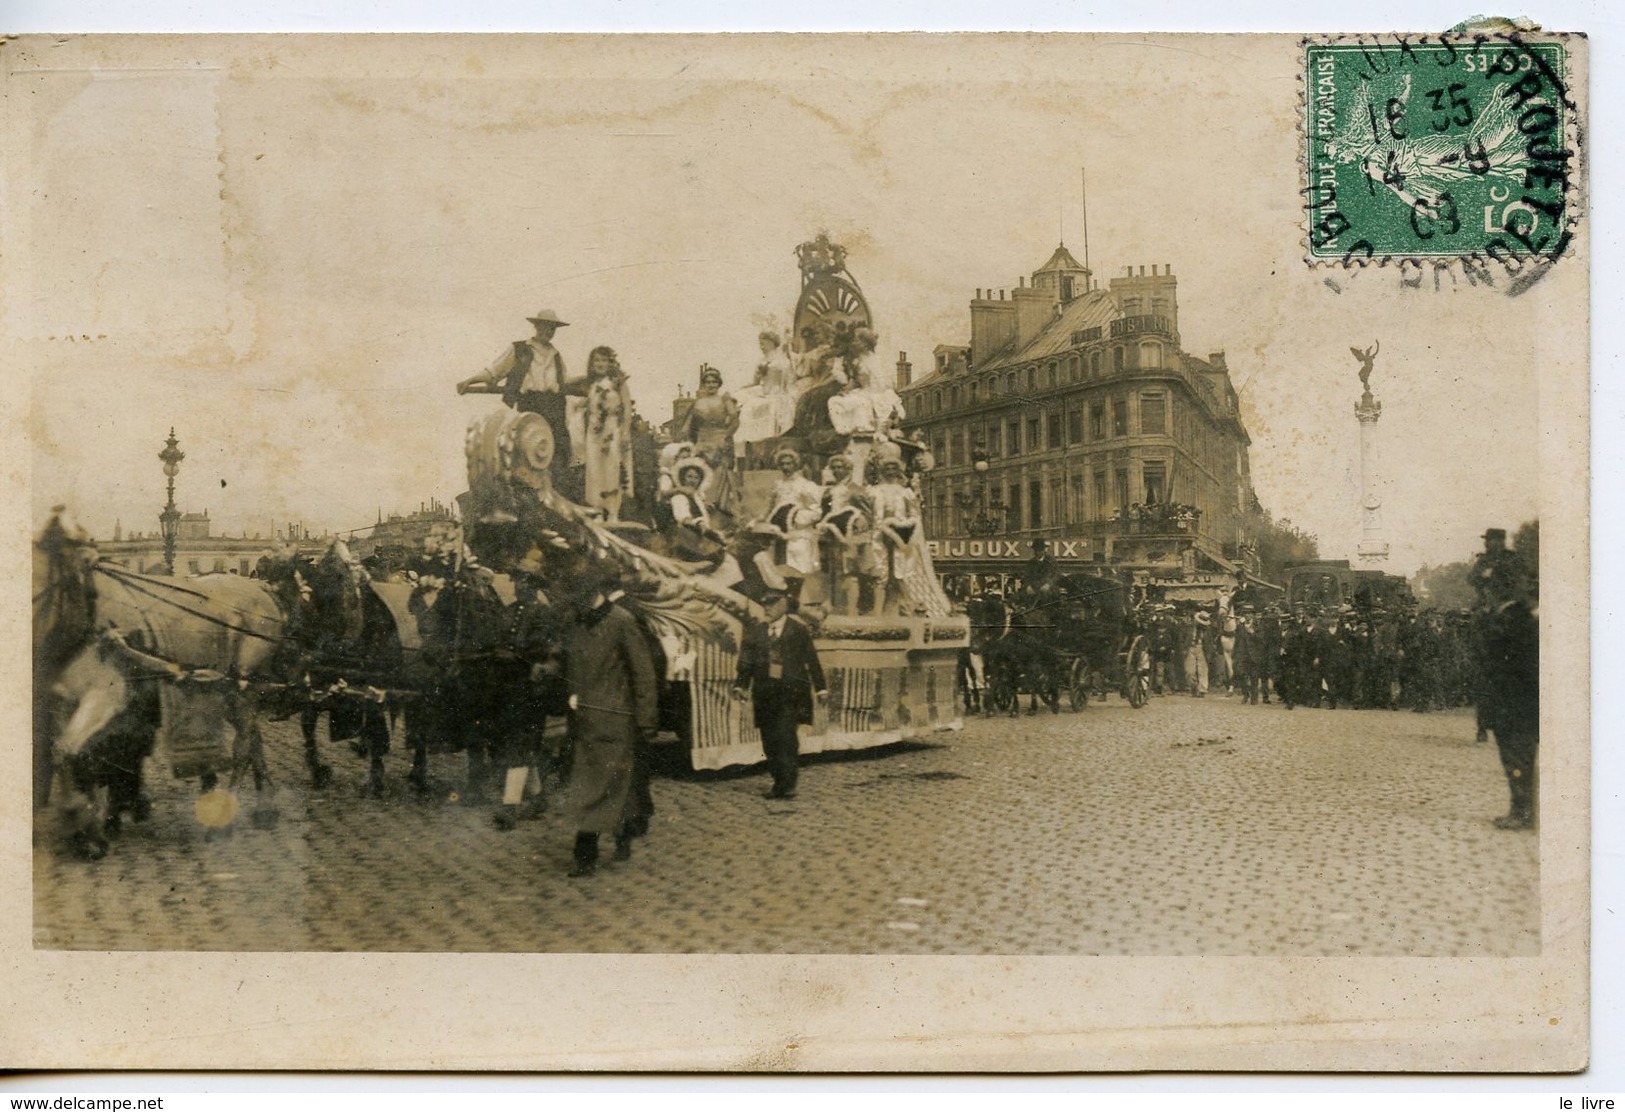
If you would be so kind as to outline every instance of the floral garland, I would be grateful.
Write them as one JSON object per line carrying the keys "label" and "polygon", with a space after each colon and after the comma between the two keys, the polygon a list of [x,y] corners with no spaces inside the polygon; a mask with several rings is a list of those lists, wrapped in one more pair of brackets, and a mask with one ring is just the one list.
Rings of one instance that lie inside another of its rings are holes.
{"label": "floral garland", "polygon": [[611,421],[619,428],[625,415],[625,404],[622,387],[623,379],[618,376],[608,376],[593,380],[589,396],[590,417],[589,427],[592,435],[600,440],[600,451],[608,451],[610,447],[608,441],[603,439]]}

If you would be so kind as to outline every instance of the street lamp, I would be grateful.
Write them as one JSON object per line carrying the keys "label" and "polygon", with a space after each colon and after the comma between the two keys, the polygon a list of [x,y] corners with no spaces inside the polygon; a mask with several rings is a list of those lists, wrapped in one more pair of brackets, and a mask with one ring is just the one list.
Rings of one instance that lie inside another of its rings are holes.
{"label": "street lamp", "polygon": [[[986,479],[989,468],[989,457],[984,445],[979,439],[971,448],[972,465],[979,481],[975,493],[968,491],[955,494],[955,504],[964,516],[964,528],[967,535],[978,537],[986,537],[998,535],[1004,531],[1002,502],[995,496],[990,504],[987,498]],[[972,509],[976,511],[974,516],[969,516]]]}
{"label": "street lamp", "polygon": [[165,563],[168,575],[174,575],[175,569],[174,564],[180,514],[175,504],[174,496],[175,480],[179,467],[186,455],[178,449],[178,442],[172,426],[166,442],[166,448],[157,455],[162,462],[167,481],[167,503],[160,515],[160,521]]}

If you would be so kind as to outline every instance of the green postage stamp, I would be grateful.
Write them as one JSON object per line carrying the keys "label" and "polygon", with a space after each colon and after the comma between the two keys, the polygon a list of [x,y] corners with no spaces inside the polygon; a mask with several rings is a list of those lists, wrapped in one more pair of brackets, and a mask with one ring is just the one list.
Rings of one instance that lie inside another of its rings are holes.
{"label": "green postage stamp", "polygon": [[1360,265],[1368,262],[1454,260],[1532,277],[1559,260],[1568,246],[1579,206],[1576,195],[1578,134],[1564,36],[1476,33],[1435,36],[1310,40],[1304,43],[1306,261]]}

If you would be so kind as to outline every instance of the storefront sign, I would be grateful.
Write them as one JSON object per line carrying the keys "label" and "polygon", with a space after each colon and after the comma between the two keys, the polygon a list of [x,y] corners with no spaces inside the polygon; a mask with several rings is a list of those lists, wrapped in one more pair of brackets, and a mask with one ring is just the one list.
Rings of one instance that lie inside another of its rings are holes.
{"label": "storefront sign", "polygon": [[[1034,542],[1027,540],[993,539],[942,539],[927,541],[929,552],[933,560],[967,560],[1026,561],[1034,556]],[[1094,541],[1090,539],[1051,539],[1044,541],[1050,555],[1058,560],[1092,561],[1095,553]]]}

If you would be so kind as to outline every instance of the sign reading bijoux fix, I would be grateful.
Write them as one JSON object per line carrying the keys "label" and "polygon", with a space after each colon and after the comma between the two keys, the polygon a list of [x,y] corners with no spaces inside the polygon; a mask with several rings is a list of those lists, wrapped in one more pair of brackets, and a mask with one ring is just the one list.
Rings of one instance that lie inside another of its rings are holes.
{"label": "sign reading bijoux fix", "polygon": [[[943,539],[927,541],[932,560],[1028,560],[1034,556],[1033,542],[1028,540],[994,539]],[[1092,561],[1095,551],[1092,539],[1063,539],[1051,538],[1045,540],[1050,555],[1059,560]]]}

